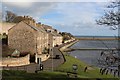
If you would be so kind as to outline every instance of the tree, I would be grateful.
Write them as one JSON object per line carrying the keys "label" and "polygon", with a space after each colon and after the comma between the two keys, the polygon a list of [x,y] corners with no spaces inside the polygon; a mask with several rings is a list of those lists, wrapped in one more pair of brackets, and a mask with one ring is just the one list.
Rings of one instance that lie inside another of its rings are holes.
{"label": "tree", "polygon": [[5,15],[6,19],[6,22],[13,22],[13,20],[18,16],[16,14],[10,11],[6,11],[6,17]]}
{"label": "tree", "polygon": [[102,51],[101,54],[98,59],[98,64],[100,68],[101,66],[100,71],[100,72],[103,76],[103,74],[108,74],[109,71],[110,75],[112,73],[113,74],[114,72],[114,76],[119,76],[120,78],[119,72],[120,74],[120,65],[119,61],[120,63],[120,58],[118,56],[119,51],[118,53],[118,51],[110,50],[106,51],[108,50],[104,51]]}
{"label": "tree", "polygon": [[14,13],[11,11],[6,11],[6,17],[5,15],[6,21],[7,22],[14,23],[18,23],[25,20],[32,20],[35,24],[35,21],[32,17],[28,16],[19,16]]}
{"label": "tree", "polygon": [[120,0],[116,0],[112,2],[106,7],[110,9],[109,11],[106,11],[104,15],[98,20],[96,20],[96,23],[99,25],[104,25],[111,26],[111,29],[115,30],[118,29],[118,28],[120,24]]}
{"label": "tree", "polygon": [[[105,14],[98,20],[96,20],[96,23],[99,25],[104,25],[111,26],[111,29],[114,30],[118,29],[119,31],[120,27],[120,0],[116,0],[112,2],[106,7],[109,9],[109,10],[105,12]],[[118,68],[118,75],[120,78],[119,72],[120,74],[120,66],[119,68],[120,64],[119,61],[120,63],[120,55],[119,50],[118,48],[116,55],[117,53],[117,57],[113,55],[115,55],[116,54],[111,54],[111,52],[109,52],[108,57],[105,53],[106,57],[105,55],[104,58],[101,57],[103,57],[104,56],[99,57],[102,58],[103,59],[101,59],[98,61],[102,63],[102,67],[103,65],[105,70],[106,68],[109,69],[113,66],[119,67]],[[118,40],[118,46],[120,44],[120,40]],[[112,61],[114,62],[111,62],[111,60],[112,58],[113,60]],[[115,70],[114,73],[116,74]],[[119,32],[118,35],[119,37]],[[105,59],[107,60],[104,60]]]}

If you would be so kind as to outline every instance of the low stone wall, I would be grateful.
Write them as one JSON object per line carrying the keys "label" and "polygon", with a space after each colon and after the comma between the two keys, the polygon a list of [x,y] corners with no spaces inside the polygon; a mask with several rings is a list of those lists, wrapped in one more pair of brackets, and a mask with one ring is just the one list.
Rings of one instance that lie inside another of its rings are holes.
{"label": "low stone wall", "polygon": [[46,56],[48,55],[42,55],[38,56],[41,57],[42,61],[46,61],[50,56],[51,55]]}
{"label": "low stone wall", "polygon": [[64,41],[64,43],[68,43],[74,41],[75,39],[76,38],[72,39],[71,39]]}
{"label": "low stone wall", "polygon": [[25,57],[15,58],[2,58],[2,62],[0,59],[0,66],[19,66],[26,65],[30,64],[29,58],[30,60],[30,54],[26,55]]}
{"label": "low stone wall", "polygon": [[41,58],[41,60],[42,62],[47,60],[50,56],[49,54],[37,54],[36,57],[35,61],[37,64],[37,58]]}
{"label": "low stone wall", "polygon": [[80,40],[76,40],[66,45],[59,49],[62,51],[71,46],[79,41]]}
{"label": "low stone wall", "polygon": [[64,61],[66,61],[64,54],[67,53],[63,51],[66,51],[64,50],[78,42],[80,40],[74,40],[74,41],[68,44],[67,44],[59,49],[61,52],[64,58]]}

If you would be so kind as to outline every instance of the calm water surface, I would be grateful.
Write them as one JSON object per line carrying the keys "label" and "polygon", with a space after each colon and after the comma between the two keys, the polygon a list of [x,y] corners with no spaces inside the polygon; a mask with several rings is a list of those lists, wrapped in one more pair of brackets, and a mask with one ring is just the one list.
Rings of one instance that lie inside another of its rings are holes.
{"label": "calm water surface", "polygon": [[[116,40],[100,41],[98,40],[82,40],[78,42],[72,46],[70,47],[73,48],[117,48],[118,46],[118,41]],[[97,60],[100,56],[101,50],[77,50],[75,51],[69,52],[69,54],[77,58],[90,65],[97,66],[98,66],[97,61]]]}

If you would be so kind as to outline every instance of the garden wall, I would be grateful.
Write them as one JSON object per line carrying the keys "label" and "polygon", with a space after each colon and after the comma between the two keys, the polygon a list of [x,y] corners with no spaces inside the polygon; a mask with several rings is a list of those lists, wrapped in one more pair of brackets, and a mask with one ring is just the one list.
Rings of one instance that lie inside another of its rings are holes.
{"label": "garden wall", "polygon": [[19,66],[26,65],[30,64],[29,58],[30,60],[30,54],[27,55],[23,57],[15,58],[2,58],[2,60],[0,60],[0,66]]}

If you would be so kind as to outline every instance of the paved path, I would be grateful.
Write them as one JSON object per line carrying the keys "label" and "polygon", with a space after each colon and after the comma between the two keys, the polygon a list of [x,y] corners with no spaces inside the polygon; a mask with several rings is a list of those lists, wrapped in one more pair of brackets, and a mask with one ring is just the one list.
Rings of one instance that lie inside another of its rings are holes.
{"label": "paved path", "polygon": [[[50,58],[46,61],[43,62],[44,68],[51,68],[52,70],[52,66],[54,68],[64,63],[64,58],[62,54],[59,50],[60,47],[54,47],[53,50],[53,57],[51,53],[51,58]],[[53,58],[57,55],[60,55],[60,59],[55,59]]]}

